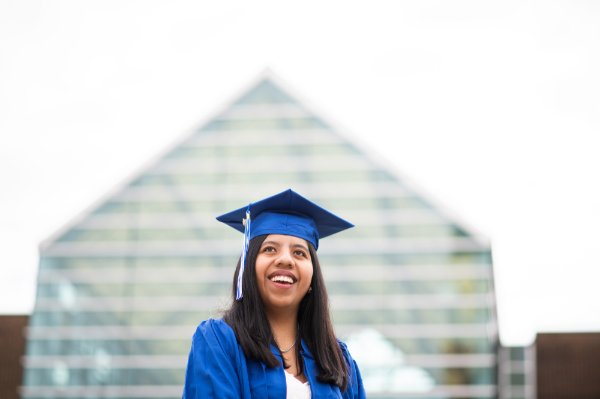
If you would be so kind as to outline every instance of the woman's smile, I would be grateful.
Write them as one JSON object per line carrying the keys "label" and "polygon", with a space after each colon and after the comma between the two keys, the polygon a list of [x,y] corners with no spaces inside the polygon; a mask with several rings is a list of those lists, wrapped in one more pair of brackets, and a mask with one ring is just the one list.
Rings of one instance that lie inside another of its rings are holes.
{"label": "woman's smile", "polygon": [[284,288],[288,288],[295,284],[298,280],[294,274],[288,271],[283,270],[279,270],[268,276],[268,279],[276,285]]}

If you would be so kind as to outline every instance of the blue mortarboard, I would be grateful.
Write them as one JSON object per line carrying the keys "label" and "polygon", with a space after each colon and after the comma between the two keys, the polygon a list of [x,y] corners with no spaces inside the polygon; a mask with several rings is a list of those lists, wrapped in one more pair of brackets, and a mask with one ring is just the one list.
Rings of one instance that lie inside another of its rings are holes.
{"label": "blue mortarboard", "polygon": [[254,237],[267,234],[278,234],[289,235],[305,239],[317,249],[320,239],[354,226],[352,224],[337,216],[298,194],[289,188],[283,192],[250,204],[246,206],[220,216],[216,219],[244,233],[244,247],[242,253],[240,272],[238,276],[236,299],[240,299],[242,295],[241,283],[248,243]]}

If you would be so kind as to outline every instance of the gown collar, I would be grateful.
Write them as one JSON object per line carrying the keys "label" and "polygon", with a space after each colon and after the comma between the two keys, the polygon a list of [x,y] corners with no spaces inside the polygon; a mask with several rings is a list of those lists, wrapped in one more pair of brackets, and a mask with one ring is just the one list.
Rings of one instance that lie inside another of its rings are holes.
{"label": "gown collar", "polygon": [[[331,384],[321,382],[317,378],[318,368],[314,358],[306,342],[302,338],[300,342],[301,353],[304,369],[304,373],[308,381],[311,391],[311,397],[316,398],[339,397],[339,388]],[[270,347],[273,354],[283,363],[282,357],[278,349],[275,345],[271,344]],[[277,370],[278,379],[282,380],[285,385],[285,376],[283,366],[275,369]]]}

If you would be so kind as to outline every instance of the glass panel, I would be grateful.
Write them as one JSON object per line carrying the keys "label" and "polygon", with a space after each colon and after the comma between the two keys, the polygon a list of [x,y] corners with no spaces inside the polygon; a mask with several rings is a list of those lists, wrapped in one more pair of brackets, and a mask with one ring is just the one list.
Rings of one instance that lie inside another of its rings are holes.
{"label": "glass panel", "polygon": [[405,353],[440,353],[444,354],[453,353],[474,353],[491,354],[495,353],[495,344],[488,339],[482,337],[480,338],[404,338],[390,337],[389,340],[397,347]]}
{"label": "glass panel", "polygon": [[43,369],[29,368],[27,375],[26,384],[29,386],[43,386],[47,385],[68,386],[103,385],[179,385],[183,387],[185,373],[185,369],[134,369],[110,368],[110,357],[105,360],[101,360],[96,364],[84,369],[78,368],[69,368],[64,365],[59,363],[52,369]]}
{"label": "glass panel", "polygon": [[296,101],[268,80],[266,80],[261,82],[254,88],[240,98],[235,104],[257,104],[280,103],[296,103]]}
{"label": "glass panel", "polygon": [[30,339],[28,342],[28,354],[33,355],[55,356],[60,355],[77,355],[86,356],[93,355],[98,348],[102,348],[107,353],[113,355],[181,355],[189,353],[194,328],[190,328],[190,338],[185,340],[175,340],[171,339],[159,340],[145,340],[141,339],[131,340],[54,340]]}
{"label": "glass panel", "polygon": [[467,265],[478,264],[485,266],[489,266],[489,254],[480,252],[473,252],[449,253],[445,252],[439,253],[423,253],[387,254],[373,253],[368,255],[340,254],[331,255],[324,253],[319,256],[321,265],[333,264],[340,265],[361,265],[368,267],[367,265],[400,265],[404,264],[413,265],[421,264],[436,265],[469,264]]}
{"label": "glass panel", "polygon": [[75,257],[71,258],[55,257],[46,257],[42,258],[42,262],[41,271],[45,270],[62,269],[85,269],[96,270],[108,267],[113,268],[117,267],[128,268],[135,266],[161,268],[171,266],[204,267],[208,266],[217,268],[222,267],[229,268],[236,265],[237,257],[234,253],[230,256],[220,256],[200,255],[193,257],[145,257],[141,256],[137,257]]}
{"label": "glass panel", "polygon": [[[74,293],[78,298],[91,297],[131,297],[135,296],[144,297],[174,296],[179,297],[191,296],[192,297],[197,297],[201,295],[223,295],[229,293],[232,282],[221,282],[209,281],[211,282],[199,283],[195,282],[191,283],[140,283],[136,284],[128,283],[70,283],[74,291]],[[43,299],[60,298],[61,294],[61,284],[40,284],[38,298]],[[233,268],[232,266],[231,275],[233,280]]]}
{"label": "glass panel", "polygon": [[487,385],[495,383],[495,370],[491,368],[446,368],[444,369],[424,368],[433,375],[436,381],[441,385]]}
{"label": "glass panel", "polygon": [[204,126],[203,130],[220,130],[224,131],[233,130],[249,130],[266,129],[270,130],[279,129],[295,129],[328,128],[328,126],[320,119],[312,117],[284,118],[262,119],[235,119],[229,120],[217,119],[210,122]]}
{"label": "glass panel", "polygon": [[479,308],[479,309],[432,309],[425,310],[403,309],[389,309],[383,310],[371,309],[333,310],[333,317],[336,324],[356,324],[361,325],[397,323],[402,324],[424,323],[425,324],[449,324],[472,323],[487,322],[490,318],[490,314],[488,309]]}
{"label": "glass panel", "polygon": [[133,311],[112,310],[108,309],[106,311],[98,312],[61,312],[37,311],[35,317],[31,319],[30,326],[105,326],[136,325],[141,326],[148,325],[193,326],[210,317],[214,317],[216,312],[202,311],[177,312],[169,311],[143,311],[139,310]]}
{"label": "glass panel", "polygon": [[335,281],[326,283],[330,295],[365,295],[404,294],[431,294],[435,295],[448,294],[468,294],[485,293],[489,291],[489,286],[487,281],[462,280],[454,281],[438,281],[392,280],[372,281],[369,280],[365,281]]}
{"label": "glass panel", "polygon": [[[210,157],[221,158],[229,156],[237,158],[241,157],[250,153],[255,157],[276,156],[281,156],[282,154],[291,153],[295,154],[300,153],[308,155],[314,154],[323,155],[357,155],[358,151],[354,146],[345,143],[337,144],[338,143],[314,145],[309,143],[305,144],[296,144],[292,146],[286,145],[266,145],[263,143],[258,143],[253,146],[246,145],[242,146],[236,146],[233,144],[229,146],[208,145],[204,146],[182,147],[175,150],[168,155],[168,159],[203,158]],[[321,126],[311,126],[315,128]]]}

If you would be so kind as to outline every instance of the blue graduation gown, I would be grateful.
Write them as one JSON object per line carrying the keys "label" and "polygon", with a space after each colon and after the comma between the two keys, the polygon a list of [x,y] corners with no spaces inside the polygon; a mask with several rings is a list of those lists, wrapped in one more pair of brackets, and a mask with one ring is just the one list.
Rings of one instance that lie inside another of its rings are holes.
{"label": "blue graduation gown", "polygon": [[[286,384],[283,366],[270,368],[262,362],[246,357],[236,338],[234,331],[221,319],[208,319],[199,325],[193,338],[186,372],[183,399],[215,398],[248,399],[281,399],[286,397]],[[340,346],[350,368],[350,378],[347,390],[341,393],[338,386],[320,382],[316,378],[317,366],[313,357],[303,340],[301,345],[304,362],[304,372],[309,382],[313,398],[330,398],[361,399],[366,398],[359,370],[349,353],[345,344],[340,341]],[[281,356],[273,346],[272,352],[281,360]]]}

